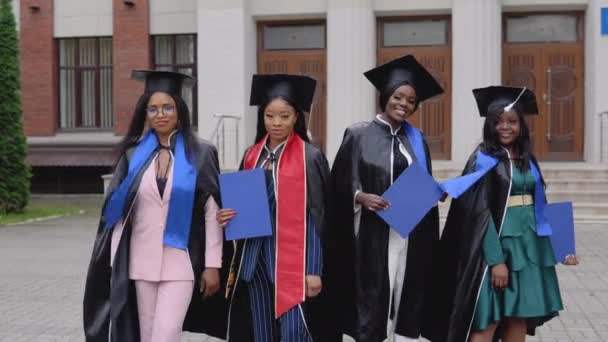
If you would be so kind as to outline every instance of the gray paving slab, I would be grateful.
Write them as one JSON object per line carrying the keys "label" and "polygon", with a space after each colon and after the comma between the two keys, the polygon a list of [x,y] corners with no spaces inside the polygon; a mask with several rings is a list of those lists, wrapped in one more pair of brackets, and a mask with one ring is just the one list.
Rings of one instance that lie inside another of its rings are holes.
{"label": "gray paving slab", "polygon": [[[97,219],[93,210],[89,214],[62,218],[19,226],[0,226],[0,342],[51,342],[83,341],[81,306],[86,268],[88,263]],[[565,309],[560,316],[539,329],[536,337],[529,337],[527,341],[564,341],[575,342],[608,341],[608,247],[608,227],[600,225],[577,226],[577,247],[581,265],[574,267],[559,266],[558,271]],[[182,342],[204,342],[219,341],[202,335],[184,334]]]}

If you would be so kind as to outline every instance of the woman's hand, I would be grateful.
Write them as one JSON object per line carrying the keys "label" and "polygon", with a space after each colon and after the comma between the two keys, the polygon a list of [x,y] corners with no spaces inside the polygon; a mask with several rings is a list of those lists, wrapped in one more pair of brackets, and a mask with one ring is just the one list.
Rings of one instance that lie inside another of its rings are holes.
{"label": "woman's hand", "polygon": [[232,209],[220,209],[217,211],[216,218],[217,220],[219,225],[223,228],[236,216],[236,212]]}
{"label": "woman's hand", "polygon": [[220,282],[219,269],[215,268],[206,268],[201,275],[201,280],[200,291],[203,295],[203,298],[208,298],[214,295],[219,290],[220,286]]}
{"label": "woman's hand", "polygon": [[508,287],[509,277],[509,271],[507,265],[503,263],[504,264],[496,264],[491,267],[491,279],[492,287],[498,290],[502,290]]}
{"label": "woman's hand", "polygon": [[320,276],[316,275],[306,275],[305,279],[306,281],[306,296],[310,298],[316,297],[320,292],[322,288],[322,281]]}
{"label": "woman's hand", "polygon": [[580,264],[576,255],[567,255],[565,258],[564,263],[562,264],[569,266],[574,266]]}
{"label": "woman's hand", "polygon": [[386,210],[391,204],[378,195],[367,193],[362,192],[358,192],[356,196],[356,202],[360,204],[367,209],[371,211]]}

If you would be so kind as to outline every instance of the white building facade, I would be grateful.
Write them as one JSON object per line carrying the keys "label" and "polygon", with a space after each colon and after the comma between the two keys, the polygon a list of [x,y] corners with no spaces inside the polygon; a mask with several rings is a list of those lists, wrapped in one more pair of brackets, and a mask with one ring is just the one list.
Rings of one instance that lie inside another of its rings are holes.
{"label": "white building facade", "polygon": [[[212,122],[214,113],[242,114],[240,125],[240,151],[253,141],[255,126],[255,109],[248,106],[251,75],[257,72],[295,71],[316,77],[323,86],[312,114],[312,133],[324,146],[330,161],[339,147],[344,129],[352,123],[372,118],[376,110],[376,93],[361,73],[399,54],[412,53],[433,71],[447,91],[442,98],[423,108],[414,120],[425,132],[434,148],[434,157],[439,160],[465,161],[480,139],[483,120],[478,117],[471,89],[494,84],[524,85],[535,89],[542,114],[532,122],[536,154],[544,161],[601,161],[602,120],[600,114],[608,109],[607,84],[608,66],[600,61],[608,60],[608,37],[601,34],[601,7],[608,7],[607,0],[452,0],[418,1],[352,0],[281,1],[277,0],[199,0],[198,9],[199,122]],[[303,64],[309,54],[308,61],[324,63],[321,72],[292,68],[290,62]],[[200,127],[200,135],[208,137],[213,133],[211,127]],[[272,63],[284,63],[284,68],[271,68]],[[325,34],[315,37],[315,25]],[[315,120],[325,120],[324,124],[315,124]]]}

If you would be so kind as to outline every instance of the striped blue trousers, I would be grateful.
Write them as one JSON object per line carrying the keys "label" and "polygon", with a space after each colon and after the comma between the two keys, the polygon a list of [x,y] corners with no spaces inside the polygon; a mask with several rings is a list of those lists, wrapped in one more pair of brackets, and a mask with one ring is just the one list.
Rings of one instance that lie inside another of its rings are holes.
{"label": "striped blue trousers", "polygon": [[254,342],[273,342],[277,341],[286,342],[313,342],[307,329],[302,310],[300,305],[294,307],[281,316],[278,320],[274,320],[274,294],[273,292],[274,286],[270,280],[265,266],[264,253],[260,253],[252,279],[247,283],[250,301],[250,306],[252,313],[252,320],[254,336]]}

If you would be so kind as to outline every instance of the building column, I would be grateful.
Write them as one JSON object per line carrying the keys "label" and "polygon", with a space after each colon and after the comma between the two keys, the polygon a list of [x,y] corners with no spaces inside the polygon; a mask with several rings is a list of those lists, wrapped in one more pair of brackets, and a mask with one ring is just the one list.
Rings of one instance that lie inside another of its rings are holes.
{"label": "building column", "polygon": [[479,117],[478,110],[471,89],[501,84],[501,65],[502,41],[501,37],[502,21],[501,0],[454,0],[452,16],[453,50],[452,117],[452,159],[459,162],[466,161],[476,146],[481,140],[482,135],[483,119]]}
{"label": "building column", "polygon": [[584,144],[585,148],[585,161],[590,162],[601,162],[608,163],[608,113],[600,118],[600,113],[608,111],[608,98],[606,95],[608,88],[606,84],[606,75],[608,75],[608,66],[606,62],[608,59],[608,36],[601,36],[601,8],[608,8],[608,0],[589,0],[585,18],[586,22],[585,33],[585,136]]}
{"label": "building column", "polygon": [[327,23],[327,146],[327,158],[332,162],[340,146],[344,130],[353,123],[373,118],[375,107],[375,90],[362,73],[376,65],[376,23],[371,0],[328,0]]}
{"label": "building column", "polygon": [[206,139],[212,138],[218,121],[217,115],[232,115],[241,117],[237,124],[232,120],[226,120],[225,138],[218,147],[221,167],[229,169],[237,167],[244,149],[254,143],[256,120],[256,108],[249,106],[251,80],[256,68],[256,29],[255,22],[249,13],[248,0],[207,0],[198,2],[198,108],[199,136]]}
{"label": "building column", "polygon": [[57,85],[58,62],[53,34],[54,30],[54,0],[40,1],[35,4],[40,7],[36,10],[29,8],[29,1],[21,0],[19,24],[20,60],[20,69],[22,100],[22,109],[24,120],[24,131],[27,136],[51,136],[55,134],[58,120],[58,90]]}
{"label": "building column", "polygon": [[128,128],[136,102],[145,89],[142,82],[131,80],[131,71],[135,69],[149,69],[151,60],[149,28],[149,0],[138,0],[134,6],[128,6],[121,0],[113,0],[113,98],[114,120],[114,129],[117,134],[124,134]]}

